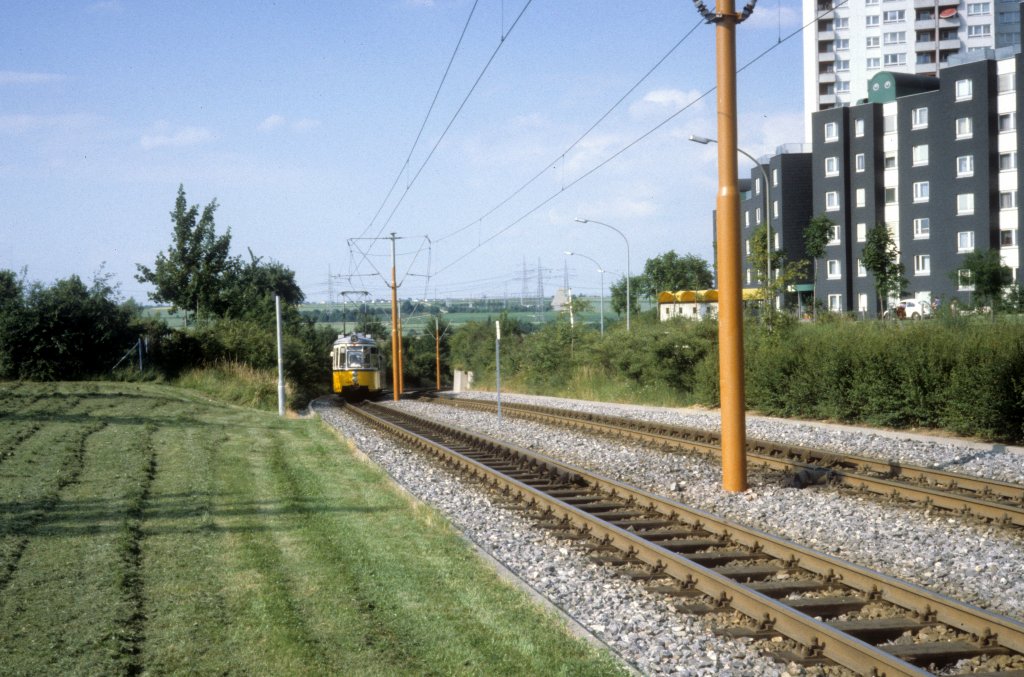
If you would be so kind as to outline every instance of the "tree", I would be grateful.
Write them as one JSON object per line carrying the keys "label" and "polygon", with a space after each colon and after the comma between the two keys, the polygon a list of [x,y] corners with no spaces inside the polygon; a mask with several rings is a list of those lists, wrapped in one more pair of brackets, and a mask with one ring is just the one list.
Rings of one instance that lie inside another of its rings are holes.
{"label": "tree", "polygon": [[680,258],[673,249],[663,254],[647,260],[642,273],[639,292],[650,299],[656,299],[658,294],[663,291],[708,289],[713,283],[710,263],[698,256],[689,253]]}
{"label": "tree", "polygon": [[[626,300],[626,276],[622,276],[619,280],[611,285],[610,290],[610,297],[612,310],[620,315],[625,314],[627,305]],[[639,288],[643,285],[644,276],[631,276],[629,285],[630,299],[629,307],[634,316],[639,310]]]}
{"label": "tree", "polygon": [[884,223],[878,223],[868,231],[866,241],[862,253],[862,263],[867,271],[872,274],[878,298],[877,302],[883,312],[888,307],[888,300],[890,296],[900,297],[907,284],[904,274],[904,266],[899,261],[899,253],[889,228]]}
{"label": "tree", "polygon": [[805,228],[803,235],[806,254],[812,258],[812,272],[813,288],[812,305],[814,315],[816,318],[817,303],[813,302],[817,295],[817,260],[825,255],[825,248],[831,237],[831,233],[835,223],[823,214],[813,218]]}
{"label": "tree", "polygon": [[305,300],[303,292],[296,282],[294,272],[280,263],[273,261],[262,263],[262,257],[257,257],[250,252],[250,263],[244,263],[238,258],[229,259],[220,282],[220,294],[216,305],[223,317],[234,319],[251,319],[256,321],[273,323],[275,307],[274,296],[280,296],[284,308],[293,308]]}
{"label": "tree", "polygon": [[1012,282],[1012,273],[1009,267],[1002,264],[1000,252],[996,248],[982,251],[974,251],[966,255],[963,260],[961,270],[953,270],[950,274],[954,282],[960,283],[960,271],[965,270],[973,287],[973,300],[978,305],[987,305],[994,317],[994,312],[1003,300],[1003,289]]}
{"label": "tree", "polygon": [[166,253],[158,253],[153,270],[138,263],[136,280],[153,284],[156,290],[148,295],[153,301],[171,303],[173,309],[183,309],[187,312],[194,312],[197,318],[201,310],[218,315],[222,310],[222,274],[229,268],[230,230],[219,238],[215,232],[214,214],[218,206],[215,198],[204,208],[200,218],[198,205],[188,206],[183,185],[179,185],[175,208],[170,214],[173,225],[172,242]]}

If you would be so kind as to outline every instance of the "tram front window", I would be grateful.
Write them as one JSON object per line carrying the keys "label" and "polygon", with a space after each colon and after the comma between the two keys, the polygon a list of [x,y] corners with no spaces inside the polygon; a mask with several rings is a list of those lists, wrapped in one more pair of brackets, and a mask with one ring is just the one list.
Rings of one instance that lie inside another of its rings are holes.
{"label": "tram front window", "polygon": [[353,350],[348,352],[348,368],[362,368],[364,357],[362,351],[357,351]]}

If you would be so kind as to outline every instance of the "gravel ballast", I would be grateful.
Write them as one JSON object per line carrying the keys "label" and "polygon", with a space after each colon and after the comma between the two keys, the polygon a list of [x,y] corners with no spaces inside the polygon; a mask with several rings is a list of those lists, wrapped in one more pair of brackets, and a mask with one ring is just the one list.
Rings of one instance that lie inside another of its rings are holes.
{"label": "gravel ballast", "polygon": [[[749,472],[750,490],[738,494],[721,490],[721,466],[702,456],[663,453],[632,444],[506,417],[499,427],[496,416],[417,401],[403,401],[394,406],[543,453],[747,525],[1017,619],[1024,618],[1024,538],[1011,530],[928,513],[924,509],[840,493],[826,487],[784,488],[777,473]],[[442,511],[472,540],[646,674],[799,674],[800,667],[779,665],[754,652],[748,643],[715,636],[707,620],[673,612],[665,599],[608,572],[553,537],[533,527],[520,513],[498,506],[471,485],[321,402],[315,407],[326,422],[338,428],[410,492]],[[911,438],[772,419],[748,420],[748,436],[895,458],[901,462],[941,467],[1014,481],[1024,481],[1024,456],[1007,449],[985,449],[919,436]],[[504,401],[542,403],[688,426],[717,428],[717,415],[503,394]]]}

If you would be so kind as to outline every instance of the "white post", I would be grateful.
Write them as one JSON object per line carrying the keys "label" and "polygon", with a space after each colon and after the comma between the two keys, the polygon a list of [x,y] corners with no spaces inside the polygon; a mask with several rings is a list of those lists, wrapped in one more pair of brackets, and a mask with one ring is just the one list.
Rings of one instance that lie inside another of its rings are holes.
{"label": "white post", "polygon": [[498,424],[501,425],[501,381],[500,376],[501,372],[500,365],[500,321],[496,321],[496,340],[495,344],[496,356],[496,383]]}
{"label": "white post", "polygon": [[278,371],[278,410],[279,416],[285,416],[285,385],[283,369],[282,328],[280,301],[280,297],[275,294],[276,330]]}

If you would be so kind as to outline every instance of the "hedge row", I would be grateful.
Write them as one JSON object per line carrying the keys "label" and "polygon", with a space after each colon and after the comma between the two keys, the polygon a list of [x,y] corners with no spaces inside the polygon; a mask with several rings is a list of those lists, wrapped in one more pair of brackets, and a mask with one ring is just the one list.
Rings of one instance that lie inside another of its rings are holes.
{"label": "hedge row", "polygon": [[[960,434],[1010,442],[1024,442],[1024,324],[1014,320],[994,322],[972,319],[968,321],[788,323],[769,331],[753,321],[745,329],[746,404],[749,409],[772,415],[900,427],[943,428]],[[573,395],[567,384],[578,384],[581,372],[593,379],[612,380],[639,389],[672,388],[682,401],[718,406],[717,326],[710,322],[675,321],[662,323],[648,320],[635,322],[629,335],[619,324],[603,338],[593,331],[572,330],[562,322],[535,333],[502,340],[503,377],[533,392]],[[493,344],[483,326],[477,328],[474,341],[453,341],[453,366],[473,369],[485,384],[494,367]]]}

